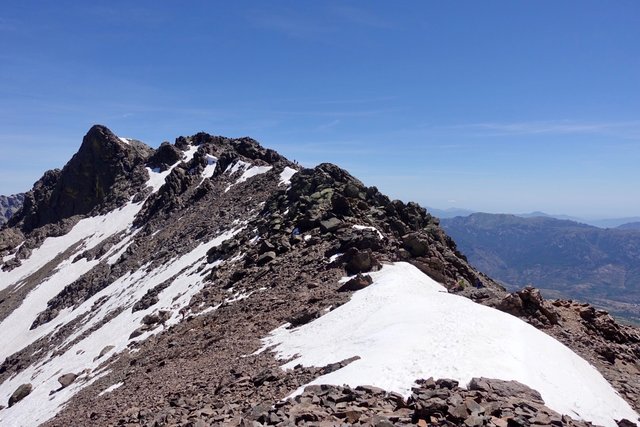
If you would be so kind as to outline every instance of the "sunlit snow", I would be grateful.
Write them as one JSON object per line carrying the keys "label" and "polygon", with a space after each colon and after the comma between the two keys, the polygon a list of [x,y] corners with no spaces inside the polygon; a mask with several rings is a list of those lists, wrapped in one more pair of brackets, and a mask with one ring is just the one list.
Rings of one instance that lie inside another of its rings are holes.
{"label": "sunlit snow", "polygon": [[272,169],[272,166],[255,166],[249,163],[245,162],[241,160],[235,160],[224,172],[232,175],[239,171],[243,171],[242,175],[237,179],[235,183],[227,186],[223,192],[228,192],[233,185],[238,184],[244,182],[250,178],[267,172]]}
{"label": "sunlit snow", "polygon": [[241,183],[247,180],[252,177],[265,173],[272,169],[272,166],[253,166],[246,170],[245,170],[238,180],[237,179],[236,184]]}
{"label": "sunlit snow", "polygon": [[[52,321],[29,332],[30,323],[42,308],[22,305],[22,324],[11,324],[17,329],[14,340],[5,341],[3,336],[3,355],[13,354],[34,339],[30,332],[43,336],[59,325],[68,323],[86,313],[90,313],[89,319],[60,345],[59,350],[119,310],[125,309],[99,328],[70,347],[61,355],[53,356],[53,351],[42,361],[25,369],[15,376],[0,384],[0,401],[6,401],[16,388],[23,383],[33,383],[34,390],[21,404],[0,411],[0,426],[37,425],[53,416],[63,404],[82,388],[98,379],[96,374],[82,376],[70,386],[49,396],[50,391],[58,389],[57,376],[70,372],[76,373],[91,372],[113,354],[125,350],[130,341],[129,336],[136,328],[140,327],[142,318],[147,314],[161,310],[170,310],[171,316],[164,324],[133,339],[143,340],[171,325],[179,322],[181,318],[180,309],[188,304],[192,297],[202,289],[210,269],[198,271],[206,260],[207,251],[233,236],[243,228],[239,227],[198,246],[188,253],[149,271],[149,265],[144,265],[132,273],[127,273],[74,309],[65,309]],[[170,285],[158,294],[159,301],[148,309],[132,312],[131,308],[147,291],[171,278]],[[46,288],[38,287],[28,295],[45,303],[47,299],[40,296],[49,293]],[[105,346],[113,346],[109,353],[100,359],[96,358]],[[110,297],[96,310],[93,305],[103,297]],[[4,321],[0,326],[4,332]],[[20,338],[23,333],[28,339]],[[109,371],[104,371],[99,375],[104,375]]]}
{"label": "sunlit snow", "polygon": [[205,167],[202,173],[202,177],[205,178],[211,178],[215,172],[216,166],[218,160],[215,156],[208,154],[206,154],[207,165]]}
{"label": "sunlit snow", "polygon": [[102,396],[115,390],[125,384],[123,382],[119,382],[110,386],[98,394],[98,396]]}
{"label": "sunlit snow", "polygon": [[289,185],[292,178],[294,174],[298,172],[298,171],[288,166],[286,166],[280,175],[279,185],[286,184],[284,185]]}
{"label": "sunlit snow", "polygon": [[281,359],[295,358],[283,367],[292,369],[295,365],[320,366],[357,356],[362,358],[341,369],[318,378],[309,384],[363,385],[369,384],[408,395],[413,382],[420,377],[453,378],[465,386],[474,376],[518,381],[539,391],[549,407],[559,412],[607,426],[615,427],[614,418],[638,419],[638,415],[615,391],[596,369],[557,340],[515,317],[453,294],[408,263],[398,263],[384,266],[380,271],[371,273],[375,283],[353,295],[350,301],[312,322],[295,329],[287,329],[288,324],[281,326],[264,339],[265,347],[273,346]]}

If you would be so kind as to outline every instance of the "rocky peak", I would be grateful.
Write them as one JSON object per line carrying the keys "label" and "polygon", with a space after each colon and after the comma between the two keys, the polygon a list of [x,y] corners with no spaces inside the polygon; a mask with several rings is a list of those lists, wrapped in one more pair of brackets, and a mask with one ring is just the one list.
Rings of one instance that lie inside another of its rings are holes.
{"label": "rocky peak", "polygon": [[147,177],[144,167],[144,163],[154,150],[138,141],[120,139],[104,126],[94,125],[85,136],[79,150],[61,170],[48,171],[44,175],[25,196],[24,209],[11,220],[11,226],[19,226],[24,232],[77,215],[87,214],[97,209],[107,211],[124,203],[140,190]]}

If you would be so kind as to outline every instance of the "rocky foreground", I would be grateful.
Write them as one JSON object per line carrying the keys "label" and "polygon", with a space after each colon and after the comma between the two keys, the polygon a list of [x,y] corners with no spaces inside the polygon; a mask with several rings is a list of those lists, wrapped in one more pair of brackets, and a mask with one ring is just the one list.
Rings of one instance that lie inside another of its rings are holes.
{"label": "rocky foreground", "polygon": [[[0,252],[4,274],[18,274],[47,237],[64,236],[76,225],[128,203],[134,213],[121,228],[103,237],[83,237],[34,271],[0,291],[0,327],[8,325],[24,300],[64,274],[69,278],[39,311],[29,314],[23,335],[35,338],[6,357],[0,368],[0,390],[7,397],[6,409],[0,409],[0,425],[29,425],[16,417],[45,402],[55,402],[43,420],[47,426],[92,425],[206,426],[211,425],[466,425],[470,426],[587,425],[572,414],[557,414],[545,406],[539,393],[519,383],[477,378],[466,389],[452,380],[419,379],[410,398],[372,387],[311,386],[291,400],[281,400],[319,376],[342,367],[353,360],[283,371],[272,352],[256,353],[268,333],[287,322],[293,327],[304,325],[347,302],[352,294],[372,283],[368,273],[389,262],[408,261],[452,292],[518,317],[559,340],[596,367],[636,412],[640,409],[640,334],[636,328],[620,325],[606,313],[574,301],[545,301],[534,287],[511,294],[472,267],[432,216],[416,204],[392,200],[331,163],[306,170],[248,138],[234,140],[201,133],[152,150],[133,140],[122,141],[102,126],[91,129],[78,153],[62,171],[48,172],[25,197],[25,206],[0,233]],[[61,367],[46,375],[39,373],[56,364],[79,367],[69,371]],[[88,267],[78,278],[70,274],[73,265]],[[347,283],[339,282],[343,276],[360,274]],[[219,244],[206,246],[223,234]],[[119,334],[106,333],[117,325]],[[634,425],[629,419],[619,425]]]}

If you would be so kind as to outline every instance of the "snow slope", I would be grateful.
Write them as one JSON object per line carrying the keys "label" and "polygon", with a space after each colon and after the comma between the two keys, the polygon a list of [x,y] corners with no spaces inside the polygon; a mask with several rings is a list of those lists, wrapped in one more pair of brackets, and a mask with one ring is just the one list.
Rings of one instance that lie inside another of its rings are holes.
{"label": "snow slope", "polygon": [[[51,349],[47,356],[0,384],[0,402],[6,402],[20,384],[31,383],[34,391],[20,404],[0,411],[0,426],[35,426],[54,416],[66,402],[78,392],[106,374],[108,368],[97,368],[112,355],[127,349],[131,333],[139,327],[143,316],[161,310],[169,310],[172,316],[164,323],[167,327],[180,321],[180,311],[204,285],[206,276],[215,265],[206,263],[207,251],[235,235],[244,227],[245,223],[238,221],[234,229],[225,231],[212,240],[201,243],[191,251],[153,269],[147,264],[134,271],[126,273],[77,307],[64,309],[51,321],[31,330],[29,328],[34,319],[47,307],[47,302],[65,288],[101,262],[112,264],[118,260],[140,230],[133,228],[133,221],[145,202],[131,203],[104,215],[82,219],[66,235],[47,238],[20,266],[10,271],[0,271],[0,289],[22,286],[28,278],[54,259],[58,263],[53,272],[30,291],[20,306],[0,322],[0,361],[64,326],[81,319],[73,333],[56,348]],[[120,233],[121,240],[99,258],[91,261],[84,258],[74,261],[82,252],[95,247],[106,239]],[[159,302],[144,310],[132,312],[131,307],[151,289],[168,280],[171,284],[158,294]],[[148,169],[149,177],[147,184],[154,192],[158,191],[173,168],[178,165],[179,161],[163,172]],[[68,372],[79,374],[78,380],[62,391],[56,378]],[[163,329],[158,328],[141,334],[134,340],[141,341]],[[183,159],[193,156],[198,147],[189,147]],[[102,358],[98,356],[106,346],[113,346]],[[209,163],[215,167],[215,158],[208,158]],[[225,302],[233,302],[237,296],[232,296]],[[103,392],[114,390],[115,386]]]}
{"label": "snow slope", "polygon": [[615,391],[596,369],[558,341],[516,317],[448,293],[445,288],[408,263],[395,263],[371,274],[375,283],[353,295],[350,301],[312,322],[295,329],[287,329],[288,324],[279,327],[263,340],[265,345],[261,352],[274,345],[278,358],[287,359],[298,356],[282,367],[292,368],[299,363],[308,366],[322,366],[358,355],[360,359],[339,370],[318,378],[309,384],[372,385],[408,395],[414,381],[419,378],[453,378],[466,385],[474,376],[518,381],[539,391],[548,406],[558,412],[606,426],[616,427],[615,419],[625,418],[637,421],[638,415]]}

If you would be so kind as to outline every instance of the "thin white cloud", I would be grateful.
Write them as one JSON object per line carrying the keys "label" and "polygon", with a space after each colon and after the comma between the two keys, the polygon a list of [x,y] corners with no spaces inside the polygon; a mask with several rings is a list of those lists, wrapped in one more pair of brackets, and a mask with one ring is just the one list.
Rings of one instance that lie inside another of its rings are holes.
{"label": "thin white cloud", "polygon": [[247,18],[252,25],[258,28],[282,33],[290,37],[299,38],[317,38],[335,30],[332,26],[323,24],[294,12],[286,10],[253,10],[248,14]]}
{"label": "thin white cloud", "polygon": [[511,122],[491,122],[477,123],[454,126],[452,128],[472,130],[485,134],[498,135],[529,135],[552,134],[606,134],[629,138],[636,138],[640,137],[640,121],[600,122],[592,122],[565,120],[554,120],[550,121],[533,121]]}
{"label": "thin white cloud", "polygon": [[320,132],[329,130],[334,128],[342,122],[338,118],[327,123],[324,123],[316,127],[315,131]]}
{"label": "thin white cloud", "polygon": [[338,17],[352,24],[378,29],[390,29],[395,27],[392,22],[366,9],[356,7],[342,3],[337,7],[332,10]]}

